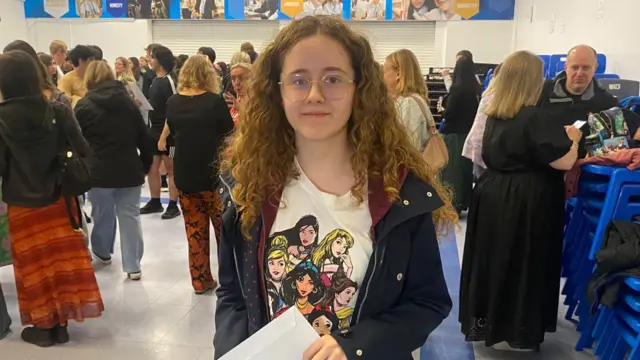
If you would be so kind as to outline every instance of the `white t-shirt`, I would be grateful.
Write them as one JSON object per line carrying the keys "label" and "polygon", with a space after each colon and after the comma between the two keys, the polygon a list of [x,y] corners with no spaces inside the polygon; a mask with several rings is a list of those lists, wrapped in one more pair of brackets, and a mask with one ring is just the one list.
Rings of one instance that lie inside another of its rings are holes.
{"label": "white t-shirt", "polygon": [[430,11],[425,15],[428,20],[436,20],[434,21],[447,20],[456,21],[463,20],[461,16],[457,14],[454,14],[451,18],[447,18],[446,14],[438,9],[440,8],[435,8]]}
{"label": "white t-shirt", "polygon": [[362,285],[373,249],[370,233],[372,222],[367,199],[361,205],[355,205],[350,193],[338,196],[322,192],[301,172],[299,179],[291,181],[284,189],[281,202],[265,250],[264,270],[268,300],[269,311],[272,318],[277,316],[290,307],[297,307],[321,336],[333,331],[349,327],[357,298],[358,291]]}

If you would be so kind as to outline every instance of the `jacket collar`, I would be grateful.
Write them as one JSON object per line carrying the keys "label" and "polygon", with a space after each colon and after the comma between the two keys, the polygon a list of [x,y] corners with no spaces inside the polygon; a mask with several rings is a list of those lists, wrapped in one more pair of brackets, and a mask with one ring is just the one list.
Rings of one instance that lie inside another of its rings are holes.
{"label": "jacket collar", "polygon": [[[573,100],[571,96],[567,94],[566,87],[567,75],[565,71],[563,71],[556,76],[553,81],[554,82],[553,91],[550,97],[550,103],[572,102]],[[588,101],[592,100],[595,96],[596,88],[601,88],[597,79],[593,78],[586,89],[580,97],[581,101]]]}

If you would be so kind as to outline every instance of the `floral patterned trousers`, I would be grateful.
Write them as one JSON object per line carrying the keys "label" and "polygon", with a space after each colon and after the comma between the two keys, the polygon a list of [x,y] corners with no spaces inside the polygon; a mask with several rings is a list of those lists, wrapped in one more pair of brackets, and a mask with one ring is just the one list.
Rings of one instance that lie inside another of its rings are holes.
{"label": "floral patterned trousers", "polygon": [[213,191],[205,191],[194,193],[187,193],[180,191],[179,197],[182,209],[189,249],[189,261],[191,278],[193,287],[196,292],[203,292],[216,286],[216,282],[213,277],[211,272],[210,257],[210,228],[209,223],[213,224],[217,246],[219,249],[222,206],[220,199],[217,193]]}

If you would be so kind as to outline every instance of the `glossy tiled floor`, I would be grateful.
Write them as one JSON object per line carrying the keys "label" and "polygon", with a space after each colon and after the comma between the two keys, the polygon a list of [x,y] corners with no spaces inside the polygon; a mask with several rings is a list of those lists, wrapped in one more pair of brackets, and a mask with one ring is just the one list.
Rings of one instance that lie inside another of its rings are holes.
{"label": "glossy tiled floor", "polygon": [[[0,268],[0,278],[14,323],[10,337],[0,342],[0,360],[7,360],[179,360],[199,360],[212,359],[213,315],[216,297],[212,294],[200,296],[194,295],[190,284],[187,262],[187,252],[182,219],[162,220],[158,215],[143,216],[143,229],[145,237],[145,253],[143,261],[143,279],[139,282],[130,282],[122,272],[118,247],[111,266],[96,265],[96,273],[105,303],[106,310],[102,318],[88,321],[82,324],[71,323],[69,329],[72,341],[66,345],[43,349],[23,343],[19,337],[20,330],[14,281],[11,267]],[[449,289],[455,302],[454,311],[441,327],[432,335],[421,351],[421,360],[470,360],[509,359],[579,360],[594,359],[587,353],[577,353],[572,350],[577,338],[573,325],[561,319],[558,333],[548,335],[540,354],[527,354],[495,351],[480,344],[472,345],[464,342],[457,323],[457,297],[459,278],[459,256],[464,242],[460,232],[455,243],[452,238],[442,242],[441,250]],[[215,257],[212,253],[212,264],[216,266]]]}

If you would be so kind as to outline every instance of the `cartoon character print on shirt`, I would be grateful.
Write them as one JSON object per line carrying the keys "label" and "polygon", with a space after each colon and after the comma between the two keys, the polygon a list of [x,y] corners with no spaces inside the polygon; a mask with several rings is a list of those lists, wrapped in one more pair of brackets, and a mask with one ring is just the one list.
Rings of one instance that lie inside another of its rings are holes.
{"label": "cartoon character print on shirt", "polygon": [[332,311],[330,307],[325,307],[318,304],[311,313],[307,317],[309,322],[316,331],[320,336],[329,335],[330,333],[339,329],[339,321],[336,315]]}
{"label": "cartoon character print on shirt", "polygon": [[327,288],[331,286],[331,279],[335,276],[345,276],[350,279],[353,268],[349,253],[349,249],[353,247],[354,243],[354,239],[347,231],[340,229],[335,229],[325,236],[318,246],[311,255],[311,259],[314,265],[319,269],[324,284]]}
{"label": "cartoon character print on shirt", "polygon": [[293,268],[300,263],[308,258],[317,245],[318,241],[318,236],[319,226],[317,218],[312,215],[306,215],[299,219],[294,227],[275,234],[273,235],[276,236],[281,235],[285,237],[288,243],[287,251],[289,255],[289,266]]}
{"label": "cartoon character print on shirt", "polygon": [[288,273],[282,283],[282,299],[287,308],[295,306],[304,316],[308,315],[314,310],[314,306],[323,298],[326,289],[320,277],[318,270],[309,260],[301,263]]}
{"label": "cartoon character print on shirt", "polygon": [[348,328],[354,311],[355,295],[359,286],[351,278],[353,271],[353,264],[349,252],[355,244],[353,236],[346,230],[338,228],[332,230],[318,243],[319,223],[314,215],[306,215],[299,219],[294,227],[273,234],[269,239],[265,255],[265,277],[269,308],[273,320],[290,308],[295,307],[304,315],[321,337],[337,330]]}
{"label": "cartoon character print on shirt", "polygon": [[269,299],[269,304],[272,313],[276,313],[284,304],[282,297],[282,282],[286,275],[291,269],[289,262],[289,255],[287,251],[287,240],[284,235],[279,235],[272,238],[270,247],[267,253],[267,270],[266,274],[267,280],[267,284],[266,288]]}
{"label": "cartoon character print on shirt", "polygon": [[350,305],[359,286],[352,280],[343,276],[334,276],[331,285],[327,290],[326,295],[320,303],[320,305],[330,308],[337,317],[339,321],[339,328],[344,329],[350,327],[351,318],[355,309]]}

